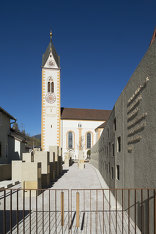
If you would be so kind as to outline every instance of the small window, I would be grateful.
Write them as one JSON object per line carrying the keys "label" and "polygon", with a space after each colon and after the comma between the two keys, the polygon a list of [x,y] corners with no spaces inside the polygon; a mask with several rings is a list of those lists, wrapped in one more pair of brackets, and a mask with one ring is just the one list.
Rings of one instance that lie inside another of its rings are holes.
{"label": "small window", "polygon": [[91,148],[91,133],[87,133],[87,149]]}
{"label": "small window", "polygon": [[112,145],[112,156],[115,156],[115,151],[114,142]]}
{"label": "small window", "polygon": [[118,164],[116,167],[116,179],[119,180],[120,180],[120,166]]}
{"label": "small window", "polygon": [[114,169],[115,168],[111,167],[111,178],[114,179]]}
{"label": "small window", "polygon": [[0,158],[2,155],[2,146],[0,141]]}
{"label": "small window", "polygon": [[116,117],[114,120],[114,129],[116,132]]}
{"label": "small window", "polygon": [[118,137],[117,140],[117,152],[121,152],[121,137]]}
{"label": "small window", "polygon": [[71,149],[73,148],[73,134],[74,133],[70,132],[68,134],[68,148]]}

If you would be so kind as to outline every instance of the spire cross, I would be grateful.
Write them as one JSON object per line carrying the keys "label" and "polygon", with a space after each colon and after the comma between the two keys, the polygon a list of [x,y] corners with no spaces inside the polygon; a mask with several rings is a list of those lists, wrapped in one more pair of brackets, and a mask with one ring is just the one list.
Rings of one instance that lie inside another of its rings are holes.
{"label": "spire cross", "polygon": [[52,41],[52,29],[50,32],[50,41]]}

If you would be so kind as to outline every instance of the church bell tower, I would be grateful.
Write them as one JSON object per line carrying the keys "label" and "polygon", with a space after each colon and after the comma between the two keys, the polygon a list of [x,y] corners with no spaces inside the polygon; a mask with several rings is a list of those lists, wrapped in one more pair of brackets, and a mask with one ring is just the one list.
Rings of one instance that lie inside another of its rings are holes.
{"label": "church bell tower", "polygon": [[61,125],[60,116],[60,58],[57,54],[53,44],[52,41],[52,32],[50,32],[50,42],[42,58],[42,107],[41,128],[41,146],[43,151],[47,151],[49,150],[49,146],[60,146],[60,136],[61,132],[60,131],[61,128],[60,123]]}

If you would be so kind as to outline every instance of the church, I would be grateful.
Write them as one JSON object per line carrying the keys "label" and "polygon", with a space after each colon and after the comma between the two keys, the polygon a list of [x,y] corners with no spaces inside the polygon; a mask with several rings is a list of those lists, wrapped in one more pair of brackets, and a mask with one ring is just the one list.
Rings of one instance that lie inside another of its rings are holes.
{"label": "church", "polygon": [[53,44],[52,39],[52,32],[50,32],[50,41],[48,46],[42,58],[42,91],[41,132],[41,147],[43,151],[49,151],[49,146],[58,146],[62,147],[62,153],[63,159],[66,152],[70,152],[71,157],[75,160],[78,159],[79,151],[82,150],[84,159],[89,158],[90,154],[90,150],[92,146],[96,143],[100,136],[105,125],[105,123],[108,119],[111,112],[110,110],[83,109],[75,108],[69,108],[61,107],[60,79],[60,58],[57,53]]}

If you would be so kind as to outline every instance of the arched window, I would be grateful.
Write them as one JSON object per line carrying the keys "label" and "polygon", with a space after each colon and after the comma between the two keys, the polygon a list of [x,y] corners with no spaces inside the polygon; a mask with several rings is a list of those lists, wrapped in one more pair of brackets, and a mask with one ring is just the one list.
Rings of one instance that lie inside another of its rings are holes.
{"label": "arched window", "polygon": [[71,149],[73,148],[73,133],[72,132],[68,132],[68,148]]}
{"label": "arched window", "polygon": [[51,92],[54,93],[54,82],[52,82],[51,85]]}
{"label": "arched window", "polygon": [[87,135],[87,149],[91,148],[91,133],[88,132]]}
{"label": "arched window", "polygon": [[51,77],[50,77],[48,81],[48,92],[53,93],[54,93],[54,83]]}
{"label": "arched window", "polygon": [[48,82],[48,92],[50,92],[50,82]]}

